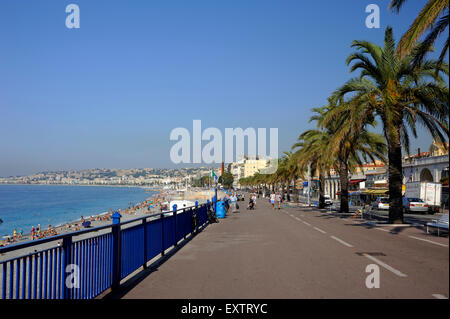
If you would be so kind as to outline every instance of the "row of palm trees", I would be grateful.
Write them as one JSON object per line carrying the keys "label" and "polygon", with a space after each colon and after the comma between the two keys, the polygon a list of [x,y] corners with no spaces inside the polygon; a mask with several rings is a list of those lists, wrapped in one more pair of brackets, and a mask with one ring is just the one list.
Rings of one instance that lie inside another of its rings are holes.
{"label": "row of palm trees", "polygon": [[[340,208],[341,212],[348,212],[348,174],[364,162],[380,160],[388,164],[389,194],[390,199],[389,218],[390,223],[403,223],[402,194],[402,148],[409,154],[410,136],[417,137],[417,124],[423,126],[438,142],[445,142],[448,137],[449,91],[445,78],[448,78],[448,64],[442,60],[448,48],[448,39],[438,60],[427,58],[433,49],[432,45],[437,36],[448,24],[448,0],[429,0],[411,27],[396,46],[391,26],[386,28],[383,47],[367,41],[354,41],[351,46],[357,50],[348,57],[346,62],[352,72],[359,71],[358,76],[351,79],[332,93],[326,106],[313,109],[314,114],[309,121],[316,123],[316,128],[303,132],[292,147],[292,152],[286,152],[280,159],[277,171],[272,174],[257,174],[240,180],[240,184],[249,186],[279,188],[290,197],[290,186],[299,178],[304,178],[309,170],[319,176],[319,207],[324,207],[324,187],[326,175],[333,169],[338,171],[341,185]],[[398,11],[406,0],[393,0],[390,7]],[[423,42],[416,42],[426,28],[433,29]],[[371,132],[381,122],[382,135]],[[298,194],[294,191],[294,201],[298,201]],[[444,14],[436,24],[437,17]]]}

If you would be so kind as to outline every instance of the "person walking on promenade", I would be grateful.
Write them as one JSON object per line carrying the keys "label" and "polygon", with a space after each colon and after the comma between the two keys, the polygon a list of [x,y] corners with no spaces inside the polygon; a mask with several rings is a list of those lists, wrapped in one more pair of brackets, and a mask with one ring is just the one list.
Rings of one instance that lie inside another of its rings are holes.
{"label": "person walking on promenade", "polygon": [[278,191],[275,197],[277,203],[278,209],[281,209],[281,203],[282,197]]}
{"label": "person walking on promenade", "polygon": [[276,196],[274,192],[272,191],[271,195],[270,196],[270,202],[273,210],[274,208],[275,210],[275,202]]}
{"label": "person walking on promenade", "polygon": [[254,208],[256,209],[256,202],[257,196],[254,192],[251,196],[251,198],[253,201]]}
{"label": "person walking on promenade", "polygon": [[237,208],[237,198],[234,192],[230,198],[232,208],[232,212],[235,212]]}
{"label": "person walking on promenade", "polygon": [[35,231],[34,224],[31,229],[31,239],[34,240],[35,238]]}
{"label": "person walking on promenade", "polygon": [[13,235],[14,241],[17,237],[17,231],[18,230],[14,229],[14,233]]}

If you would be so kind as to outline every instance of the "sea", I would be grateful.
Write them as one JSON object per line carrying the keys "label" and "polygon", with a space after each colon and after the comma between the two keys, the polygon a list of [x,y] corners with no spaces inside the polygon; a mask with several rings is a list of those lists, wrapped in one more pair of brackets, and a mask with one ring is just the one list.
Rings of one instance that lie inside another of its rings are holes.
{"label": "sea", "polygon": [[0,219],[4,221],[0,225],[0,239],[6,235],[12,235],[15,229],[23,229],[24,234],[30,233],[32,227],[40,224],[43,229],[49,225],[53,227],[77,220],[82,216],[86,217],[120,209],[125,209],[142,202],[157,192],[138,187],[91,186],[42,185],[12,185],[0,185]]}

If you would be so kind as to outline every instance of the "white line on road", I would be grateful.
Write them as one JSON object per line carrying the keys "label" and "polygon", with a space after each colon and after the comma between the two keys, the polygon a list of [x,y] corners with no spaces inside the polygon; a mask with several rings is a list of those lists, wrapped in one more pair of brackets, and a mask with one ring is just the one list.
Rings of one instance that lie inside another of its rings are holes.
{"label": "white line on road", "polygon": [[374,228],[377,230],[388,232],[389,232],[391,231],[386,229],[380,228]]}
{"label": "white line on road", "polygon": [[303,221],[299,218],[297,217],[296,217],[295,218],[295,219],[301,222]]}
{"label": "white line on road", "polygon": [[437,245],[444,247],[449,247],[448,245],[439,243],[429,240],[421,238],[420,238],[413,236],[408,236],[408,237],[419,240],[431,243]]}
{"label": "white line on road", "polygon": [[303,221],[304,224],[310,226],[312,225],[308,223],[309,222]]}
{"label": "white line on road", "polygon": [[384,263],[378,259],[374,257],[367,254],[363,254],[364,256],[373,261],[377,263],[381,266],[394,273],[395,274],[400,277],[407,277],[407,275],[403,273]]}
{"label": "white line on road", "polygon": [[330,236],[331,238],[335,240],[348,247],[354,247],[350,244],[349,244],[342,240],[334,236]]}
{"label": "white line on road", "polygon": [[432,296],[436,298],[437,299],[448,299],[448,298],[441,294],[433,294]]}
{"label": "white line on road", "polygon": [[319,228],[315,227],[313,227],[314,229],[320,232],[325,234],[326,232],[323,230]]}

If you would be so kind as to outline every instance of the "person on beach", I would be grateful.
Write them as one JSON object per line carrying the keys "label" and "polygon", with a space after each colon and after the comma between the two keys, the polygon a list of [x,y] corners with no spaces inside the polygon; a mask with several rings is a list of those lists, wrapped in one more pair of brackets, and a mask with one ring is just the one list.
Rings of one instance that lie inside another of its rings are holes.
{"label": "person on beach", "polygon": [[272,191],[271,195],[270,196],[270,202],[273,210],[274,208],[275,210],[275,200],[276,196],[274,192]]}
{"label": "person on beach", "polygon": [[17,235],[17,231],[15,228],[14,231],[13,238],[16,239]]}
{"label": "person on beach", "polygon": [[19,238],[20,240],[23,236],[23,229],[20,229],[19,232]]}
{"label": "person on beach", "polygon": [[32,226],[31,231],[31,237],[33,241],[35,238],[35,230],[34,226]]}

